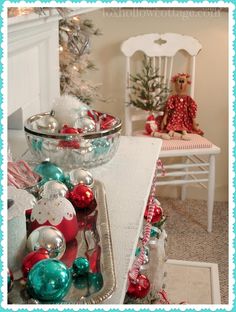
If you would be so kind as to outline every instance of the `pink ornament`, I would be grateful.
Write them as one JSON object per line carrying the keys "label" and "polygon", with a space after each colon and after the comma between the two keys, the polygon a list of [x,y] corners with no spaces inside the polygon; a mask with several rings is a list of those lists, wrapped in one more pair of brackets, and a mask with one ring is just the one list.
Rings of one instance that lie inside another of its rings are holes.
{"label": "pink ornament", "polygon": [[42,198],[35,206],[32,211],[30,220],[31,222],[31,229],[32,231],[37,228],[44,225],[48,225],[56,227],[60,232],[64,235],[66,242],[73,240],[77,234],[78,230],[78,224],[76,215],[75,210],[70,201],[63,197],[59,197],[54,199],[50,199]]}
{"label": "pink ornament", "polygon": [[130,279],[129,286],[127,291],[127,295],[134,298],[144,298],[148,293],[150,289],[150,283],[148,278],[144,275],[138,275],[137,279],[135,281],[131,281]]}

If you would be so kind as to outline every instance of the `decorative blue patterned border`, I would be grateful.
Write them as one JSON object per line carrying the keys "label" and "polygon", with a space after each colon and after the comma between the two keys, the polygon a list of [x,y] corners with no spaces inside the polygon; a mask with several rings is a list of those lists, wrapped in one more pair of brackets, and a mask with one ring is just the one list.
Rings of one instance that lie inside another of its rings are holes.
{"label": "decorative blue patterned border", "polygon": [[[27,0],[23,2],[19,0],[11,1],[3,1],[0,1],[0,13],[1,11],[0,24],[1,29],[0,36],[1,45],[0,50],[1,65],[0,63],[1,79],[0,83],[1,87],[0,98],[1,103],[0,116],[1,120],[0,129],[1,136],[0,143],[1,152],[0,159],[1,169],[0,173],[1,183],[0,187],[1,201],[1,210],[0,219],[1,227],[0,236],[1,244],[0,249],[1,259],[0,264],[1,278],[1,286],[0,299],[1,305],[0,309],[6,311],[18,310],[25,311],[29,310],[46,311],[44,310],[56,311],[60,310],[67,311],[77,310],[84,311],[92,310],[97,311],[111,310],[113,311],[124,310],[135,311],[139,310],[144,312],[151,310],[168,311],[172,310],[193,311],[199,310],[204,311],[218,310],[225,311],[232,311],[236,310],[236,302],[233,294],[236,294],[236,286],[235,282],[236,274],[235,268],[231,265],[233,272],[229,272],[229,279],[233,280],[232,285],[232,302],[228,305],[211,307],[211,309],[207,306],[195,306],[194,309],[188,305],[175,306],[171,305],[161,306],[145,306],[145,309],[141,308],[144,306],[123,306],[87,306],[85,310],[82,306],[71,306],[70,309],[62,305],[54,307],[48,306],[28,306],[27,309],[17,306],[5,305],[3,301],[4,297],[4,291],[6,294],[6,268],[3,262],[3,251],[6,245],[5,242],[6,238],[3,215],[6,216],[5,198],[6,178],[7,141],[6,130],[6,119],[7,115],[6,110],[7,103],[6,86],[6,19],[6,6],[28,6],[26,4],[33,6],[70,6],[70,4],[81,3],[81,6],[86,6],[86,4],[98,4],[97,0],[88,0],[84,1],[72,0],[67,2],[62,0],[50,1],[49,0],[33,1]],[[229,201],[233,205],[230,205],[231,210],[229,216],[229,220],[236,217],[235,209],[235,190],[236,180],[235,176],[236,168],[236,163],[235,159],[236,155],[235,149],[236,135],[235,127],[236,121],[235,112],[236,114],[235,91],[235,65],[236,65],[234,52],[236,51],[236,43],[235,39],[236,31],[236,17],[235,0],[216,1],[212,0],[205,1],[199,0],[193,0],[190,2],[187,0],[180,0],[176,1],[168,0],[160,1],[150,0],[146,1],[138,0],[128,1],[129,5],[135,6],[144,5],[148,6],[152,4],[156,6],[163,4],[174,7],[183,4],[185,6],[193,6],[201,3],[205,8],[210,4],[215,6],[213,7],[222,6],[229,7],[232,11],[232,18],[229,29],[229,33],[232,37],[231,55],[233,59],[229,59],[229,64],[233,63],[233,73],[229,78],[231,90],[230,90],[232,102],[232,111],[229,113],[230,119],[229,118],[230,130],[229,143],[230,143],[229,158],[232,165],[232,170],[229,181],[231,191]],[[232,230],[231,240],[232,256],[231,261],[236,263],[235,252],[236,241],[235,237],[236,229],[235,223],[229,227],[229,231]],[[117,0],[116,2],[109,0],[100,0],[99,6],[109,7],[110,3],[117,6],[126,6],[127,0]]]}

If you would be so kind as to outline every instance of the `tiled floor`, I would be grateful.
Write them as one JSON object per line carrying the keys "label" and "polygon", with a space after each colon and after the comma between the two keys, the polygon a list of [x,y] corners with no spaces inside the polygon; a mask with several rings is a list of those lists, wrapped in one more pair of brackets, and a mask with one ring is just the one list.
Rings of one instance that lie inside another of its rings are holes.
{"label": "tiled floor", "polygon": [[206,267],[187,265],[182,265],[177,262],[177,264],[167,263],[166,266],[167,275],[166,278],[166,289],[168,296],[172,303],[179,304],[177,303],[185,302],[188,304],[210,304],[214,303],[212,295],[212,287],[211,283],[212,279],[212,272],[210,267]]}

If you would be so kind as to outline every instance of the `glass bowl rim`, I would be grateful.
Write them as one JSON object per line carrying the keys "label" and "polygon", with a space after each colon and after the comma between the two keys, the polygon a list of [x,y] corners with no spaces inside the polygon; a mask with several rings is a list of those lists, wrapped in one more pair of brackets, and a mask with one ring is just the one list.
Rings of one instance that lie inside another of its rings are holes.
{"label": "glass bowl rim", "polygon": [[24,124],[24,131],[32,135],[46,138],[55,139],[71,139],[75,138],[82,139],[92,139],[104,137],[118,132],[121,130],[122,124],[121,120],[117,117],[112,116],[113,115],[107,114],[107,115],[114,117],[116,121],[116,123],[112,128],[98,131],[96,132],[92,132],[81,134],[83,133],[74,134],[73,132],[72,134],[50,133],[51,134],[42,131],[40,132],[36,130],[32,130],[31,127],[31,123],[36,120],[44,116],[49,115],[50,115],[50,112],[43,112],[45,113],[40,113],[32,116],[27,119]]}

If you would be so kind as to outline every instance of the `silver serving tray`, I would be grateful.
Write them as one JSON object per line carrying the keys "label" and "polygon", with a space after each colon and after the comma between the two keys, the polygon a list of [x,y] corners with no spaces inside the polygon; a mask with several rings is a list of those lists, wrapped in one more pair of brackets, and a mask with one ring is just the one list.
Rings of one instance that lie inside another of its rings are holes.
{"label": "silver serving tray", "polygon": [[[69,268],[72,264],[74,259],[82,256],[94,254],[94,250],[100,250],[99,256],[93,266],[95,265],[97,271],[101,273],[103,282],[102,288],[96,292],[88,286],[88,282],[86,287],[76,287],[74,281],[68,293],[60,304],[100,304],[106,299],[110,298],[115,289],[116,285],[112,247],[110,228],[105,192],[103,184],[99,181],[95,180],[94,188],[97,205],[95,210],[86,216],[84,213],[78,214],[78,220],[82,225],[75,239],[67,245],[67,251],[61,259]],[[29,297],[22,279],[14,282],[13,288],[8,295],[9,303],[16,304],[44,304],[49,302],[40,302]]]}

